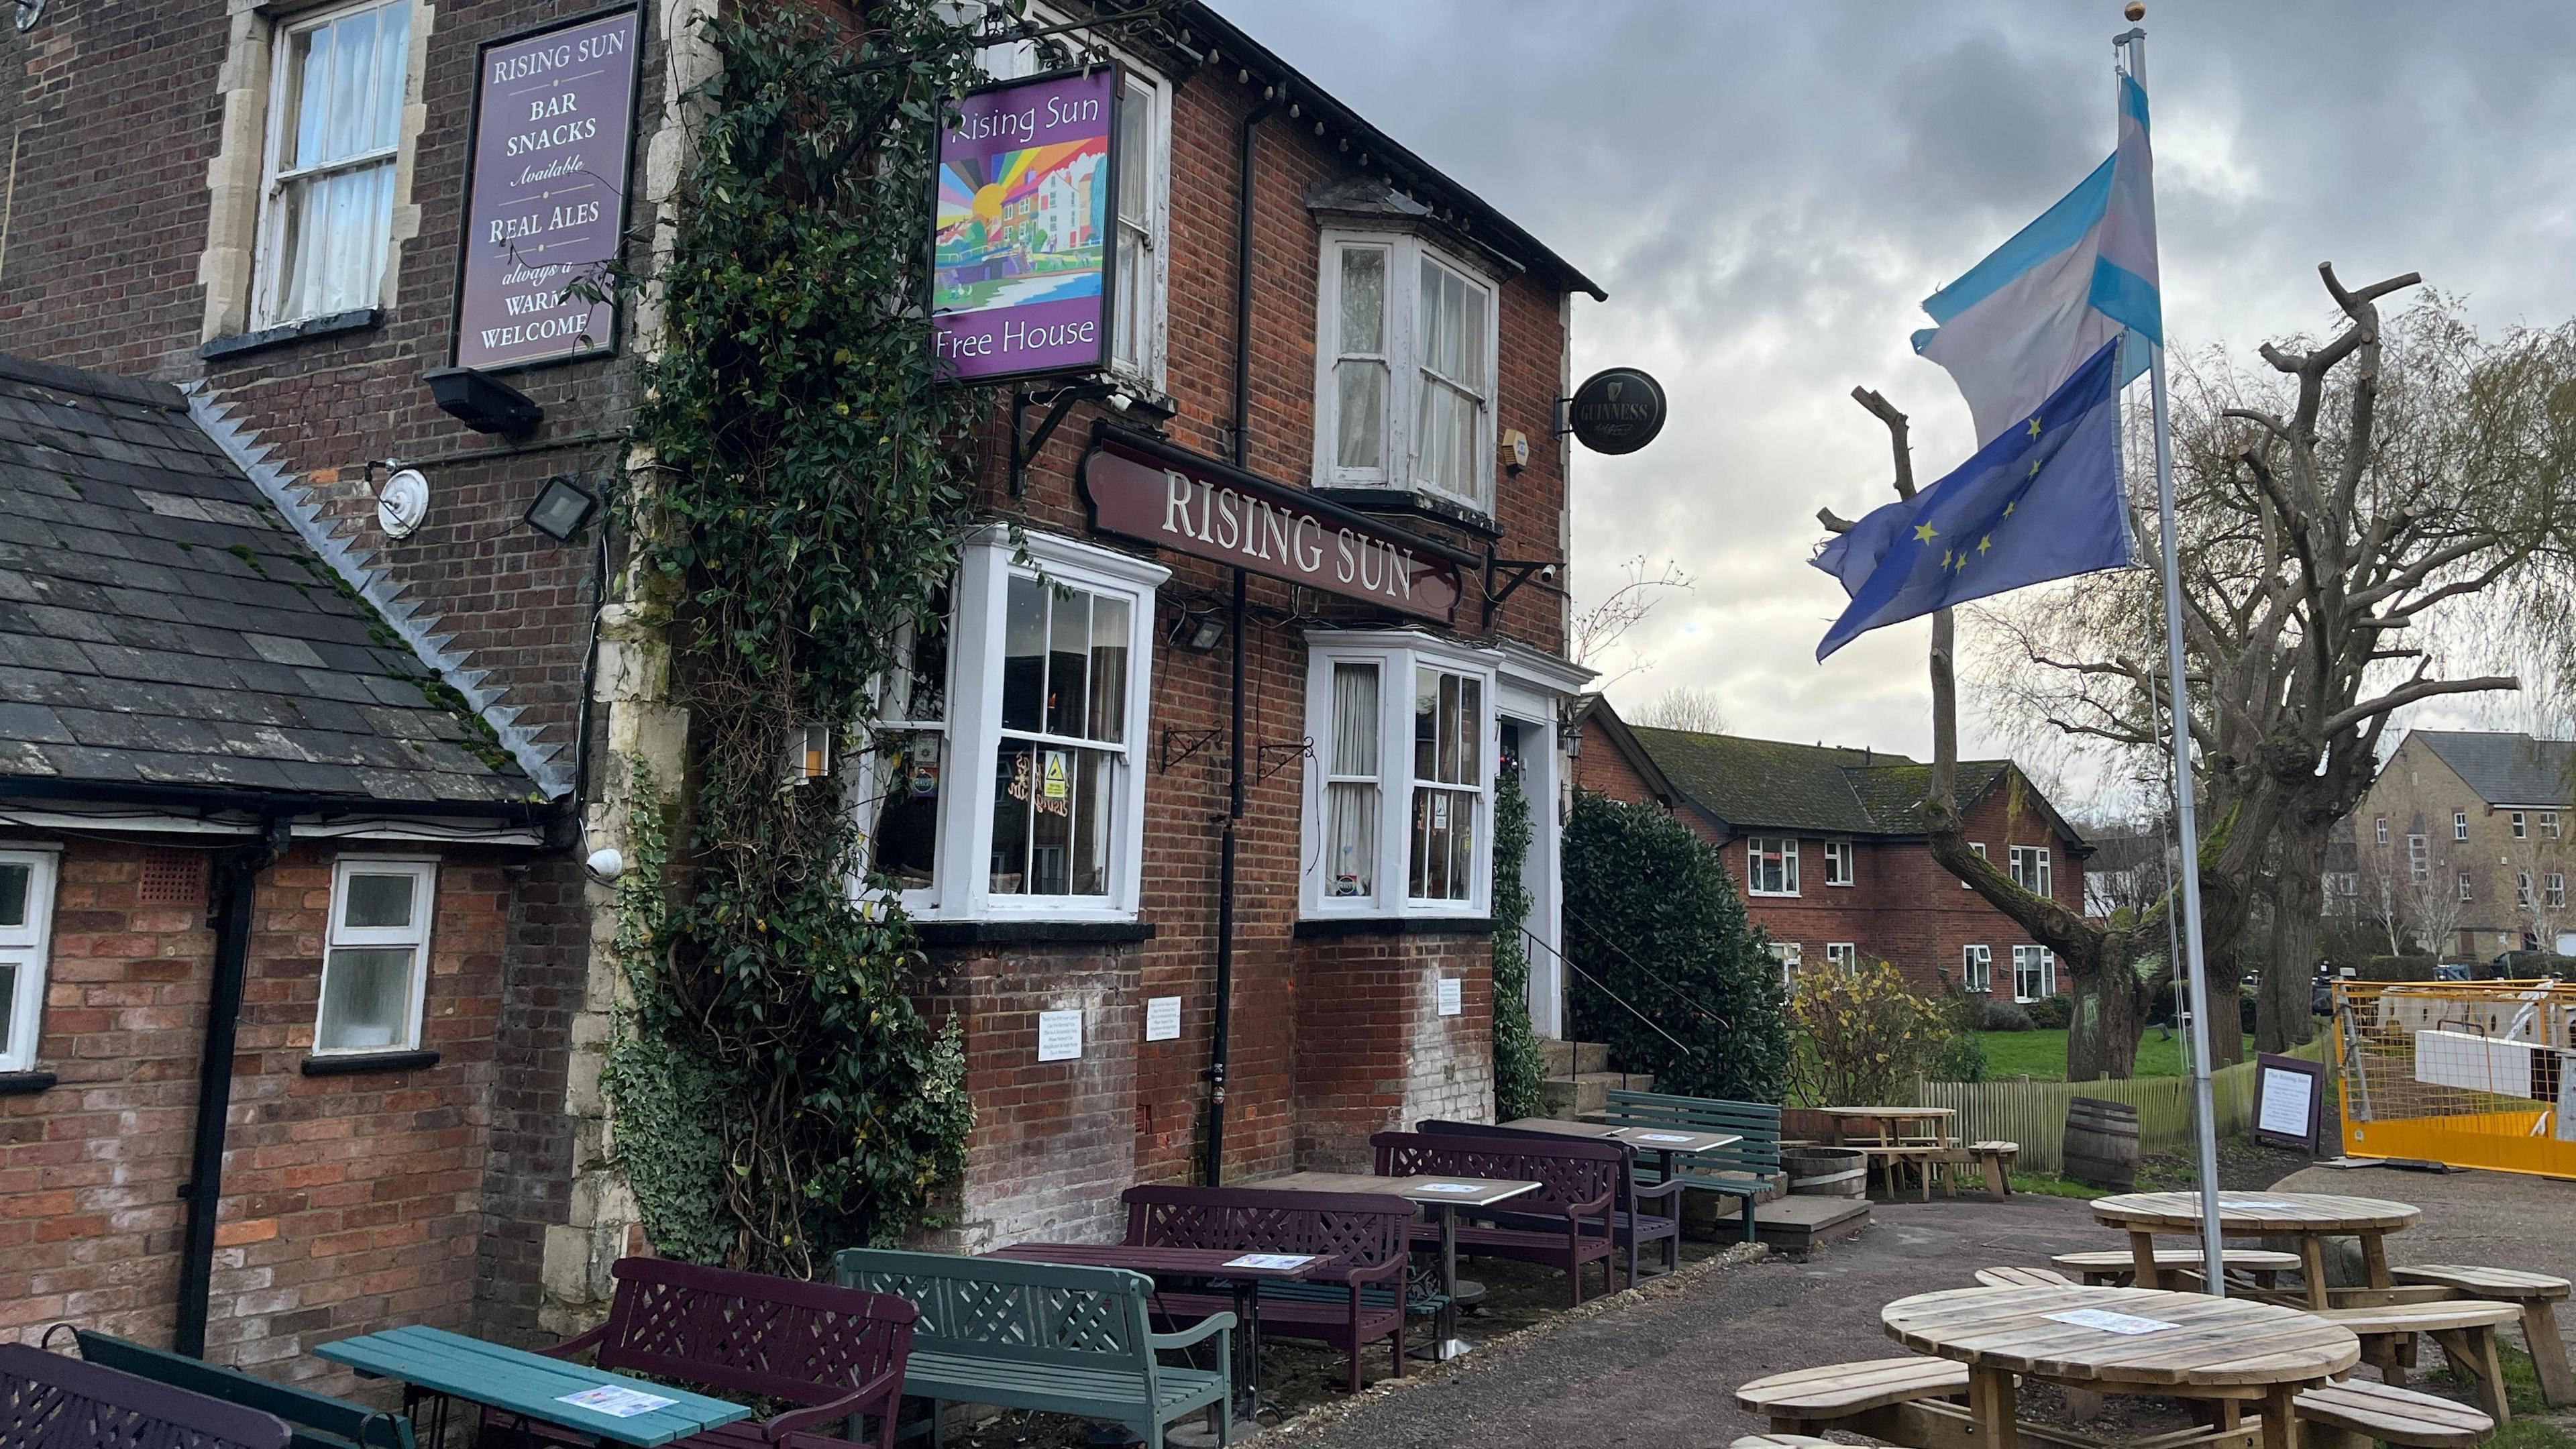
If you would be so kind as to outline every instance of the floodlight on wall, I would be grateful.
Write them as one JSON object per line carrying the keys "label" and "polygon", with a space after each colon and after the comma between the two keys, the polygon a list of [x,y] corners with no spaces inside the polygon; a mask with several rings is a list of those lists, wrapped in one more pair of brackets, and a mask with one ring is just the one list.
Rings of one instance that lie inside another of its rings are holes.
{"label": "floodlight on wall", "polygon": [[569,475],[557,475],[549,478],[524,515],[524,522],[559,543],[568,542],[589,520],[597,505],[597,499],[582,488]]}
{"label": "floodlight on wall", "polygon": [[1228,626],[1224,617],[1212,611],[1200,613],[1184,609],[1174,623],[1170,637],[1179,647],[1198,653],[1207,653],[1215,649],[1226,637]]}
{"label": "floodlight on wall", "polygon": [[440,408],[478,432],[516,436],[532,433],[545,415],[542,407],[510,385],[486,373],[471,368],[453,367],[425,372],[423,379],[430,387]]}
{"label": "floodlight on wall", "polygon": [[423,522],[430,502],[430,488],[426,476],[417,469],[403,467],[393,472],[378,492],[378,523],[388,537],[398,540],[410,537]]}
{"label": "floodlight on wall", "polygon": [[15,29],[21,33],[29,32],[40,22],[48,0],[16,0]]}

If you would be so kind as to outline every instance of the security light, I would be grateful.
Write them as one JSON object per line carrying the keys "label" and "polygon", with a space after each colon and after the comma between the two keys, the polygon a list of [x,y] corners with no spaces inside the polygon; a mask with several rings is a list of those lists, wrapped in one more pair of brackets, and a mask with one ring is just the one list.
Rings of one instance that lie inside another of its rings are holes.
{"label": "security light", "polygon": [[559,543],[566,542],[584,526],[597,506],[597,500],[567,475],[557,475],[549,478],[523,517],[527,524]]}

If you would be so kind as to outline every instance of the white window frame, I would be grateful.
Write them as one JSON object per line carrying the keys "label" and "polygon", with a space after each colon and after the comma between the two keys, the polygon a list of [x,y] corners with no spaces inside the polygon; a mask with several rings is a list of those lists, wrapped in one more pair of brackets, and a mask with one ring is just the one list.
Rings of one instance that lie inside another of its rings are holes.
{"label": "white window frame", "polygon": [[1774,941],[1769,944],[1767,949],[1780,966],[1783,992],[1794,994],[1796,977],[1803,969],[1803,943]]}
{"label": "white window frame", "polygon": [[2534,878],[2530,870],[2516,872],[2516,902],[2517,908],[2528,910],[2534,907]]}
{"label": "white window frame", "polygon": [[2375,817],[2376,843],[2384,846],[2390,842],[2390,834],[2386,816]]}
{"label": "white window frame", "polygon": [[[436,929],[438,858],[423,856],[340,855],[334,862],[316,996],[312,1055],[318,1056],[359,1056],[421,1050],[431,944]],[[404,1032],[389,1043],[334,1047],[323,1046],[321,1028],[329,997],[332,955],[340,949],[410,948],[414,954]],[[352,874],[405,875],[414,879],[415,922],[403,927],[347,927],[341,923],[348,900],[348,880]]]}
{"label": "white window frame", "polygon": [[1826,957],[1829,968],[1846,977],[1857,977],[1859,969],[1856,943],[1838,942],[1826,944]]}
{"label": "white window frame", "polygon": [[282,199],[295,180],[380,166],[393,167],[394,179],[386,223],[386,248],[377,277],[377,294],[362,305],[380,306],[399,261],[402,241],[394,222],[405,203],[401,190],[404,151],[412,144],[406,125],[398,118],[392,145],[361,155],[281,171],[280,160],[292,122],[286,108],[295,38],[345,17],[369,10],[402,10],[407,26],[400,109],[408,107],[419,85],[412,68],[424,19],[411,0],[357,0],[348,4],[316,8],[275,24],[269,44],[265,139],[262,152],[258,215],[252,258],[251,328],[259,330],[286,325],[328,313],[287,313],[283,307],[286,256],[284,246],[288,210]]}
{"label": "white window frame", "polygon": [[1824,884],[1829,887],[1853,887],[1856,881],[1856,852],[1854,843],[1847,840],[1830,840],[1824,843],[1825,877]]}
{"label": "white window frame", "polygon": [[[2052,951],[2037,945],[2018,945],[2013,948],[2014,999],[2017,1004],[2029,1004],[2056,996],[2056,961]],[[2025,970],[2036,972],[2040,992],[2036,995],[2023,993]]]}
{"label": "white window frame", "polygon": [[[1320,240],[1314,420],[1313,484],[1318,487],[1380,487],[1431,494],[1490,516],[1494,512],[1499,390],[1499,321],[1505,279],[1455,253],[1410,234],[1326,226]],[[1484,292],[1485,387],[1474,449],[1474,488],[1468,493],[1422,481],[1416,475],[1421,269],[1426,259]],[[1381,248],[1387,252],[1384,357],[1388,371],[1383,468],[1342,468],[1339,463],[1335,363],[1339,358],[1341,251],[1346,246]]]}
{"label": "white window frame", "polygon": [[1990,945],[1970,944],[1962,947],[1962,990],[1992,995],[1992,955]]}
{"label": "white window frame", "polygon": [[2452,818],[2454,841],[2464,842],[2470,839],[2467,812],[2454,810]]}
{"label": "white window frame", "polygon": [[52,917],[59,874],[59,846],[13,843],[0,850],[0,864],[29,866],[29,881],[25,923],[15,927],[0,927],[0,963],[16,965],[18,976],[5,1018],[0,1020],[0,1071],[34,1071],[38,1060],[44,1002],[48,984]]}
{"label": "white window frame", "polygon": [[[1464,648],[1426,633],[1410,630],[1310,631],[1305,715],[1307,736],[1321,744],[1332,737],[1332,683],[1335,664],[1373,662],[1379,667],[1379,810],[1371,892],[1349,896],[1329,895],[1324,856],[1326,819],[1325,767],[1319,758],[1305,770],[1300,883],[1300,913],[1307,919],[1479,918],[1491,915],[1494,796],[1499,765],[1499,652]],[[1428,668],[1479,680],[1479,772],[1474,788],[1439,786],[1474,795],[1476,815],[1471,887],[1467,899],[1414,899],[1410,892],[1410,827],[1412,822],[1415,671]]]}
{"label": "white window frame", "polygon": [[[1151,309],[1138,359],[1128,362],[1117,357],[1116,318],[1111,319],[1110,373],[1144,384],[1158,394],[1167,390],[1170,247],[1170,193],[1173,99],[1172,81],[1130,51],[1086,34],[1084,41],[1120,63],[1128,89],[1149,92],[1152,106],[1151,144],[1145,157],[1137,157],[1129,147],[1117,159],[1122,170],[1141,163],[1151,168],[1148,189],[1150,215],[1143,229],[1148,236]],[[985,48],[979,60],[986,75],[997,81],[1040,73],[1036,42],[1019,41]],[[1037,26],[1061,26],[1076,19],[1045,5],[1031,5],[1027,19]],[[1127,246],[1125,231],[1134,219],[1121,217],[1119,246]],[[1113,310],[1125,307],[1123,299],[1112,297]]]}
{"label": "white window frame", "polygon": [[2429,853],[2427,837],[2422,834],[2410,833],[2407,837],[2409,880],[2414,883],[2426,883],[2429,878]]}
{"label": "white window frame", "polygon": [[2554,910],[2565,908],[2566,902],[2565,873],[2552,871],[2545,876],[2545,894],[2544,899],[2546,908]]}
{"label": "white window frame", "polygon": [[[1981,860],[1990,860],[1986,843],[1982,842],[1970,842],[1969,849]],[[1959,882],[1961,889],[1973,889],[1972,883],[1963,878]]]}
{"label": "white window frame", "polygon": [[[963,544],[951,608],[937,840],[930,885],[900,893],[907,913],[929,920],[1131,922],[1140,902],[1145,783],[1155,645],[1156,590],[1171,572],[1160,564],[1059,535],[1024,531],[1016,547],[1007,529],[996,524],[976,530]],[[1002,742],[1001,712],[1009,582],[1032,577],[1124,600],[1130,606],[1125,737],[1116,746],[1086,741],[1082,747],[1112,753],[1122,771],[1113,788],[1105,894],[1042,896],[994,893],[990,881],[996,754]],[[863,852],[883,769],[877,750],[852,750],[862,763],[853,774],[852,807],[858,816]]]}
{"label": "white window frame", "polygon": [[2053,899],[2051,857],[2049,848],[2040,846],[2009,846],[2008,851],[2008,868],[2014,883],[2033,895]]}
{"label": "white window frame", "polygon": [[2538,812],[2538,824],[2543,837],[2554,841],[2563,838],[2559,812],[2554,810]]}
{"label": "white window frame", "polygon": [[[1795,898],[1801,895],[1797,837],[1776,835],[1746,836],[1746,893],[1750,896],[1773,898]],[[1766,856],[1776,855],[1780,858],[1782,889],[1761,888],[1762,864]]]}
{"label": "white window frame", "polygon": [[[2511,838],[2518,840],[2527,839],[2527,814],[2522,811],[2513,811],[2508,813]],[[2457,838],[2466,839],[2464,824]]]}

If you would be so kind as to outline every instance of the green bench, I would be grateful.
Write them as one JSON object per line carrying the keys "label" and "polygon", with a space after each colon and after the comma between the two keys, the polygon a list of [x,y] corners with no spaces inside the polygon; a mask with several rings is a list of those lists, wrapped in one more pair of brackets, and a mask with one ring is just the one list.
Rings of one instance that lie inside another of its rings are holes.
{"label": "green bench", "polygon": [[[1730,1195],[1740,1202],[1743,1242],[1756,1242],[1756,1200],[1769,1188],[1771,1177],[1780,1171],[1781,1109],[1774,1105],[1656,1093],[1611,1089],[1601,1120],[1613,1126],[1658,1129],[1679,1129],[1738,1135],[1741,1140],[1733,1145],[1688,1155],[1679,1159],[1672,1177],[1685,1187]],[[1636,1170],[1640,1183],[1662,1183],[1661,1172],[1640,1154]]]}
{"label": "green bench", "polygon": [[416,1449],[411,1420],[391,1411],[371,1409],[92,1330],[75,1328],[74,1333],[82,1360],[270,1415],[284,1422],[290,1431],[290,1449]]}
{"label": "green bench", "polygon": [[[1220,1310],[1181,1333],[1153,1334],[1148,1323],[1152,1280],[1127,1270],[889,1250],[844,1249],[832,1260],[838,1284],[906,1298],[921,1311],[904,1377],[904,1394],[932,1400],[930,1431],[934,1448],[941,1443],[946,1403],[977,1403],[1122,1423],[1153,1449],[1163,1449],[1165,1427],[1196,1411],[1212,1410],[1220,1445],[1230,1444],[1233,1312]],[[1216,1368],[1209,1370],[1164,1365],[1159,1354],[1216,1339]]]}

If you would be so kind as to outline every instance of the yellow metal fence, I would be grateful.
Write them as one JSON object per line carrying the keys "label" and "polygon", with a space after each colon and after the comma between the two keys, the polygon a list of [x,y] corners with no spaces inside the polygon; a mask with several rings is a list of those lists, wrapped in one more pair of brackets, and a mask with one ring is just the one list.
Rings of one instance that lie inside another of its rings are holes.
{"label": "yellow metal fence", "polygon": [[[1966,1083],[1921,1081],[1917,1085],[1913,1105],[1946,1107],[1958,1112],[1957,1127],[1962,1141],[2009,1140],[2021,1145],[2017,1165],[2021,1169],[2052,1175],[2062,1170],[2062,1138],[2070,1100],[2079,1096],[2129,1103],[2138,1109],[2142,1155],[2184,1150],[2193,1142],[2193,1084],[2188,1076],[2074,1083],[2013,1080]],[[2213,1092],[2220,1133],[2242,1131],[2250,1121],[2254,1103],[2254,1064],[2248,1061],[2212,1073]],[[2333,1045],[2323,1034],[2289,1054],[2311,1060],[2330,1061]]]}
{"label": "yellow metal fence", "polygon": [[2345,1151],[2350,1155],[2435,1161],[2455,1165],[2576,1179],[2576,986],[2553,981],[2470,983],[2380,983],[2349,981],[2337,983],[2334,1040],[2340,1058]]}

